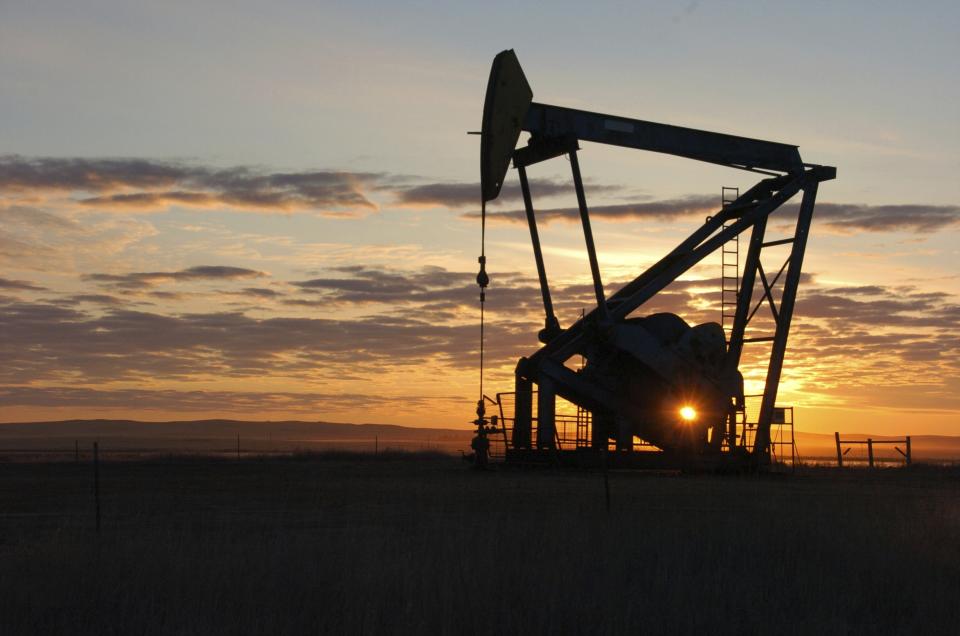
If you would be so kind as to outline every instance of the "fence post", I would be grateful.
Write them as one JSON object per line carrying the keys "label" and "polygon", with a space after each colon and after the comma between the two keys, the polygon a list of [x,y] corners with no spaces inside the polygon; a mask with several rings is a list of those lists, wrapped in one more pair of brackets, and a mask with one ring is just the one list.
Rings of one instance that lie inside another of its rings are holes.
{"label": "fence post", "polygon": [[911,440],[911,436],[906,436],[905,440],[906,452],[906,463],[908,466],[912,463]]}
{"label": "fence post", "polygon": [[75,439],[75,463],[79,463],[79,441]]}
{"label": "fence post", "polygon": [[93,442],[93,449],[94,471],[95,516],[96,520],[96,530],[99,535],[101,528],[100,488],[99,467],[99,461],[98,442]]}
{"label": "fence post", "polygon": [[237,435],[236,454],[238,461],[240,458],[240,435],[238,431]]}
{"label": "fence post", "polygon": [[837,457],[838,467],[841,468],[843,467],[843,458],[840,439],[839,432],[835,432],[835,436]]}
{"label": "fence post", "polygon": [[874,468],[874,461],[873,442],[872,438],[868,438],[867,442],[868,452],[868,464],[870,468]]}

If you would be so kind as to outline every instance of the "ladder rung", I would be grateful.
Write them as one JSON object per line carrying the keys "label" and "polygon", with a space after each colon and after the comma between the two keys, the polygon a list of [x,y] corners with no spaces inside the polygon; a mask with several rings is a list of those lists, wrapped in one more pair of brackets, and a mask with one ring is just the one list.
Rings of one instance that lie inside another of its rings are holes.
{"label": "ladder rung", "polygon": [[772,342],[774,339],[773,335],[768,337],[762,337],[744,338],[743,341],[744,343],[763,342]]}

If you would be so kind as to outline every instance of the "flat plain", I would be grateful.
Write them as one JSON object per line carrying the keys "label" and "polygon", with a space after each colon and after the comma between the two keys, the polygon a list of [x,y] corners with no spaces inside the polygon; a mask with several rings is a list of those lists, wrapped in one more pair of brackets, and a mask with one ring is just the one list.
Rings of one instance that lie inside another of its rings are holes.
{"label": "flat plain", "polygon": [[960,468],[916,465],[908,469],[802,469],[791,475],[729,476],[611,472],[608,511],[601,473],[551,470],[473,470],[458,459],[436,453],[380,453],[378,457],[340,452],[245,459],[178,457],[100,462],[101,530],[96,531],[92,465],[87,461],[0,463],[0,634],[228,634],[387,633],[476,634],[527,633],[576,634],[675,633],[748,634],[957,633],[960,611]]}

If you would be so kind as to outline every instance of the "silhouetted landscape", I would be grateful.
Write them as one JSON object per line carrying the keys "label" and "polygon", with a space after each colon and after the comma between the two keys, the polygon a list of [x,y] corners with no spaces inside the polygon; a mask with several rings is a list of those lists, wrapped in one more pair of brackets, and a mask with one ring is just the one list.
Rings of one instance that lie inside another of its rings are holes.
{"label": "silhouetted landscape", "polygon": [[150,422],[123,420],[71,420],[65,421],[0,424],[0,455],[15,449],[30,457],[30,451],[45,451],[44,455],[64,453],[71,455],[75,452],[77,442],[82,444],[81,451],[90,452],[92,441],[98,441],[104,453],[122,453],[128,456],[140,454],[235,454],[239,437],[241,453],[264,454],[275,452],[286,453],[300,451],[337,450],[368,452],[379,450],[435,450],[450,453],[468,449],[472,431],[451,429],[408,427],[384,424],[349,424],[325,422],[286,421],[268,422],[221,420]]}
{"label": "silhouetted landscape", "polygon": [[809,469],[791,477],[731,477],[633,472],[611,472],[609,512],[600,473],[576,471],[468,470],[459,459],[427,452],[346,455],[337,452],[280,458],[170,458],[101,463],[102,529],[96,532],[91,462],[0,463],[0,634],[414,633],[702,633],[944,633],[960,619],[960,544],[959,469],[916,465],[909,469]]}
{"label": "silhouetted landscape", "polygon": [[[366,452],[391,450],[418,451],[428,450],[456,454],[470,449],[471,430],[375,424],[349,424],[329,422],[286,421],[266,422],[229,420],[212,420],[157,422],[121,420],[68,420],[62,421],[0,424],[0,456],[24,459],[56,456],[73,457],[78,442],[82,453],[89,454],[93,441],[99,441],[102,452],[134,458],[143,455],[236,454],[238,435],[242,454],[264,454],[336,450]],[[948,463],[960,461],[960,436],[921,435],[912,437],[914,459],[921,462]],[[836,463],[834,435],[797,431],[796,440],[800,461],[808,463]],[[876,450],[878,462],[901,463],[903,458],[889,445]],[[864,440],[869,437],[879,441],[895,438],[867,433],[843,433],[844,439]],[[857,449],[845,458],[849,461],[865,462],[864,449]]]}

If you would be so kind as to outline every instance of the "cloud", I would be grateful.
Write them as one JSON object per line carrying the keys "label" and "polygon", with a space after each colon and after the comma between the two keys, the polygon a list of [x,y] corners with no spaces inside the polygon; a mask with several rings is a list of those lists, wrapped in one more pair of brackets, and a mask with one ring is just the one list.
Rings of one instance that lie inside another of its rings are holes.
{"label": "cloud", "polygon": [[[69,197],[69,203],[82,209],[148,212],[174,207],[219,208],[286,213],[308,211],[333,216],[352,216],[379,209],[367,193],[387,191],[400,206],[436,206],[459,210],[477,205],[479,188],[477,183],[451,182],[403,183],[410,180],[383,173],[320,170],[296,172],[273,172],[247,166],[217,168],[188,163],[119,158],[29,158],[16,155],[0,156],[0,190],[8,201],[4,213],[9,217],[18,200],[34,201],[55,194]],[[903,231],[925,233],[960,224],[960,205],[897,204],[885,205],[820,202],[814,219],[823,227],[842,233]],[[612,220],[668,220],[682,216],[707,216],[718,211],[718,196],[696,194],[677,198],[591,206],[592,216]],[[572,186],[563,180],[531,180],[534,200],[572,193]],[[574,221],[580,217],[576,207],[538,209],[538,219],[545,223],[557,220]],[[488,211],[488,220],[521,223],[526,220],[523,209]],[[30,223],[68,224],[72,222],[38,210],[21,209],[20,214],[30,214]],[[627,193],[630,189],[624,185],[589,184],[589,194]],[[521,201],[518,183],[506,184],[497,203]],[[18,239],[0,237],[0,246]],[[474,219],[478,213],[469,211],[463,216]],[[16,250],[16,244],[5,249]]]}
{"label": "cloud", "polygon": [[[461,367],[478,347],[476,324],[443,324],[428,312],[387,313],[351,319],[277,317],[260,319],[236,312],[173,315],[109,308],[103,315],[50,303],[10,302],[0,305],[0,351],[5,363],[0,369],[0,383],[21,384],[42,380],[76,383],[79,378],[85,382],[242,377],[289,376],[312,382],[324,377],[340,378],[346,374],[424,363]],[[524,320],[503,320],[489,325],[491,360],[512,358],[534,341],[532,325]]]}
{"label": "cloud", "polygon": [[74,305],[80,303],[87,303],[97,305],[117,307],[127,304],[123,299],[114,296],[103,294],[78,294],[67,297],[63,302],[66,306]]}
{"label": "cloud", "polygon": [[[344,266],[329,269],[331,276],[291,282],[291,284],[312,297],[286,299],[284,303],[293,306],[320,306],[382,304],[407,307],[414,306],[426,316],[439,311],[448,311],[465,308],[473,309],[478,306],[478,290],[475,279],[477,273],[449,271],[441,267],[427,266],[417,270],[403,270],[362,266]],[[515,315],[536,307],[540,301],[539,288],[533,280],[515,272],[494,272],[492,276],[492,286],[487,295],[489,312],[511,312]]]}
{"label": "cloud", "polygon": [[859,391],[882,387],[908,386],[936,391],[945,391],[946,383],[960,372],[960,308],[954,296],[938,292],[929,292],[910,287],[872,285],[857,287],[817,287],[800,290],[788,356],[792,380],[801,384],[800,394],[828,396],[833,395],[845,400]]}
{"label": "cloud", "polygon": [[[682,216],[707,216],[716,212],[719,205],[717,195],[691,195],[682,198],[609,205],[588,206],[591,217],[612,220],[634,220],[643,219],[668,220]],[[580,217],[579,208],[573,207],[536,209],[536,215],[538,222],[548,223],[554,221],[579,222]],[[498,221],[518,223],[526,223],[526,213],[523,209],[506,211],[487,211],[487,220],[494,222]],[[471,212],[462,216],[473,219],[480,217],[478,212]]]}
{"label": "cloud", "polygon": [[960,223],[960,206],[954,205],[943,206],[918,204],[886,205],[842,204],[825,202],[817,204],[814,215],[814,222],[824,222],[828,226],[843,233],[859,231],[875,232],[906,231],[917,233],[928,233]]}
{"label": "cloud", "polygon": [[268,212],[316,211],[336,214],[374,210],[378,207],[365,195],[364,190],[384,175],[341,171],[268,172],[249,167],[213,168],[191,164],[140,159],[28,158],[16,155],[0,156],[0,191],[22,195],[56,193],[71,195],[76,203],[83,207],[99,210],[151,211],[175,206],[194,207],[227,207]]}
{"label": "cloud", "polygon": [[275,298],[283,295],[282,293],[272,289],[266,288],[248,287],[241,290],[242,294],[259,298]]}
{"label": "cloud", "polygon": [[47,288],[35,285],[27,281],[7,279],[5,278],[0,278],[0,289],[18,291],[43,291]]}
{"label": "cloud", "polygon": [[[330,317],[254,317],[238,311],[176,314],[133,310],[101,294],[63,295],[63,302],[27,302],[13,298],[0,298],[0,382],[11,392],[0,392],[4,404],[82,406],[93,405],[193,410],[266,408],[280,410],[323,408],[322,400],[343,397],[322,389],[325,382],[370,382],[401,369],[430,369],[435,373],[461,372],[473,368],[478,352],[477,292],[473,273],[428,266],[409,270],[346,265],[328,270],[328,275],[290,283],[297,292],[281,295],[281,303],[328,308]],[[812,395],[825,395],[836,386],[860,386],[899,378],[935,387],[960,371],[960,306],[953,295],[914,288],[876,285],[824,287],[806,276],[800,290],[788,357],[787,380]],[[517,357],[536,350],[535,332],[543,325],[538,284],[520,273],[496,274],[488,292],[487,353],[492,382],[506,382]],[[641,315],[665,310],[679,313],[692,324],[719,319],[719,280],[677,280],[640,310]],[[156,383],[173,381],[232,381],[263,377],[281,378],[304,393],[156,391]],[[591,284],[554,285],[554,302],[565,326],[594,304]],[[228,279],[233,270],[256,274],[256,270],[192,268],[178,272],[156,272],[168,281],[217,271],[212,280]],[[140,282],[151,273],[118,275],[110,282]],[[270,298],[269,288],[248,287],[237,293]],[[751,326],[763,331],[770,325],[759,316]],[[626,281],[610,281],[607,291],[618,288]],[[128,383],[116,391],[106,387],[113,382]]]}
{"label": "cloud", "polygon": [[[439,206],[453,209],[476,206],[480,197],[480,183],[446,182],[438,182],[396,188],[395,193],[397,202],[403,205],[428,206]],[[531,193],[535,200],[540,197],[551,197],[564,194],[573,195],[574,191],[572,182],[531,179],[530,184]],[[504,185],[495,203],[522,200],[522,193],[518,183],[514,182]],[[606,194],[625,190],[624,186],[612,185],[588,184],[587,187],[591,193],[602,193]]]}
{"label": "cloud", "polygon": [[947,294],[931,294],[909,289],[877,286],[878,291],[873,293],[862,290],[860,294],[850,293],[849,288],[841,287],[833,289],[813,289],[803,294],[799,311],[806,317],[829,319],[836,322],[838,326],[847,325],[853,328],[904,327],[957,329],[960,325],[960,316],[957,312],[958,306],[950,303]]}
{"label": "cloud", "polygon": [[[8,406],[63,407],[83,408],[87,407],[196,412],[250,412],[273,411],[301,412],[313,415],[320,412],[377,407],[392,403],[396,398],[374,394],[321,392],[201,391],[134,389],[118,389],[104,390],[80,387],[54,386],[50,387],[2,386],[0,390],[0,402]],[[417,406],[422,401],[413,396],[410,403]]]}
{"label": "cloud", "polygon": [[43,271],[74,271],[80,262],[89,268],[111,264],[118,254],[130,247],[157,234],[157,229],[145,220],[129,216],[110,214],[88,214],[80,221],[30,206],[12,205],[5,207],[0,190],[0,259],[19,269],[27,268]]}
{"label": "cloud", "polygon": [[139,272],[124,274],[107,274],[99,273],[84,275],[82,279],[88,281],[126,289],[141,289],[151,287],[159,283],[204,280],[231,280],[255,278],[268,276],[263,272],[244,268],[227,266],[196,266],[184,270],[169,272]]}
{"label": "cloud", "polygon": [[[457,272],[438,267],[424,267],[417,270],[406,270],[360,266],[330,268],[330,276],[290,282],[306,296],[286,297],[281,303],[290,306],[319,307],[383,305],[408,313],[412,310],[423,316],[434,316],[438,312],[459,312],[460,316],[478,309],[478,290],[473,272]],[[683,314],[690,321],[696,323],[718,320],[719,306],[720,280],[716,278],[676,280],[637,311],[640,315],[664,311]],[[538,281],[518,272],[493,272],[486,296],[486,309],[488,316],[511,318],[522,317],[534,324],[542,320],[542,299]],[[589,283],[554,283],[550,289],[555,310],[561,320],[573,321],[583,310],[590,311],[596,304],[593,286]],[[606,293],[610,295],[629,283],[631,279],[619,279],[606,282]],[[813,278],[808,274],[802,274],[802,285],[808,284]]]}
{"label": "cloud", "polygon": [[[889,205],[842,204],[818,201],[815,208],[814,227],[826,228],[841,233],[907,231],[917,233],[926,233],[960,224],[960,206],[915,204]],[[644,220],[668,221],[679,217],[706,216],[717,213],[719,206],[716,195],[691,195],[680,198],[611,205],[588,206],[592,218],[617,221]],[[579,209],[575,207],[536,209],[537,222],[548,223],[555,221],[579,222]],[[487,211],[487,221],[494,222],[527,223],[524,209],[503,211]],[[776,214],[785,218],[796,213],[798,204],[792,203],[785,206]],[[461,215],[465,218],[475,219],[479,217],[479,212],[469,212]]]}
{"label": "cloud", "polygon": [[[30,303],[10,298],[0,300],[0,353],[6,364],[0,371],[0,383],[18,384],[44,383],[94,385],[107,382],[138,382],[265,377],[281,377],[313,387],[320,381],[368,380],[378,374],[413,366],[461,370],[473,365],[478,344],[475,316],[477,293],[473,274],[428,267],[413,271],[385,270],[355,266],[338,268],[327,281],[314,280],[302,293],[308,297],[283,301],[315,301],[318,307],[368,308],[380,312],[357,317],[357,311],[332,310],[333,317],[283,317],[256,318],[239,311],[172,315],[157,310],[135,311],[100,294],[64,295],[61,300]],[[491,369],[514,366],[517,354],[534,350],[540,300],[537,288],[520,275],[507,273],[494,277],[499,287],[489,303],[487,357]],[[414,298],[401,298],[384,286],[415,287]],[[113,283],[140,284],[145,277],[116,275],[109,278]],[[255,297],[261,297],[263,288],[246,288]]]}

